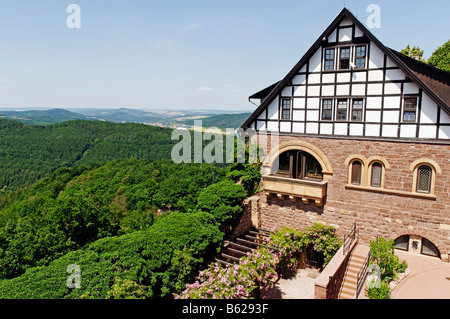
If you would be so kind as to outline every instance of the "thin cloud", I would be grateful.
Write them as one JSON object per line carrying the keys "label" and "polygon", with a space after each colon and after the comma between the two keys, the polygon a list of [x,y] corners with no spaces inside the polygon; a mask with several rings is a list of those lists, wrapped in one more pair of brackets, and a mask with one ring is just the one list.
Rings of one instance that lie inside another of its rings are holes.
{"label": "thin cloud", "polygon": [[191,22],[185,26],[184,30],[187,31],[198,30],[202,29],[203,26],[200,24],[195,22]]}
{"label": "thin cloud", "polygon": [[197,89],[198,91],[205,92],[212,91],[213,89],[214,88],[206,87],[201,87]]}

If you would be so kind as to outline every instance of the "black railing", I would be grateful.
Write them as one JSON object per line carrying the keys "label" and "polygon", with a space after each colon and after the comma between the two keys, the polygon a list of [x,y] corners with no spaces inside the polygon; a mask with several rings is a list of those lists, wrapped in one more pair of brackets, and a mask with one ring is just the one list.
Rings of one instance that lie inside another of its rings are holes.
{"label": "black railing", "polygon": [[362,266],[362,267],[358,273],[357,278],[357,284],[356,299],[358,299],[358,297],[364,285],[368,272],[367,272],[370,259],[371,255],[370,252],[369,252]]}
{"label": "black railing", "polygon": [[353,243],[357,236],[357,229],[356,222],[355,222],[350,230],[344,237],[343,250],[343,254],[346,255]]}

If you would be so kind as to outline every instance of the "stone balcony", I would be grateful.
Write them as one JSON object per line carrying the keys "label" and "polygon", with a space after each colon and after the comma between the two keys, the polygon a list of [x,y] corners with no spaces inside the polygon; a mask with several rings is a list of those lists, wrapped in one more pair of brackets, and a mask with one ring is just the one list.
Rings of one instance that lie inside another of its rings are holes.
{"label": "stone balcony", "polygon": [[267,175],[262,177],[263,189],[267,196],[270,196],[274,195],[281,199],[288,198],[292,201],[296,201],[297,198],[302,200],[303,203],[308,204],[311,199],[318,206],[322,206],[326,195],[327,183],[326,181],[318,180],[303,180],[277,176],[273,175]]}

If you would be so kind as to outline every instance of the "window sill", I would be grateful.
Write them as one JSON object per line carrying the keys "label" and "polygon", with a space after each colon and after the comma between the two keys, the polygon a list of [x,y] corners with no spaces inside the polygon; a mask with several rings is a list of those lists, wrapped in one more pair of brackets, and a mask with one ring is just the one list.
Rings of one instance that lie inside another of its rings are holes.
{"label": "window sill", "polygon": [[326,191],[327,182],[322,180],[316,180],[306,179],[302,180],[270,175],[268,176],[262,176],[264,192],[269,196],[275,193],[278,198],[283,199],[285,196],[294,201],[298,198],[302,200],[306,205],[310,200],[314,201],[317,206],[322,206]]}
{"label": "window sill", "polygon": [[382,188],[378,188],[367,186],[363,186],[346,184],[345,188],[348,189],[366,191],[379,193],[386,194],[402,196],[426,199],[435,200],[437,199],[436,195],[432,194],[419,193],[415,192],[410,192],[395,190],[390,190]]}

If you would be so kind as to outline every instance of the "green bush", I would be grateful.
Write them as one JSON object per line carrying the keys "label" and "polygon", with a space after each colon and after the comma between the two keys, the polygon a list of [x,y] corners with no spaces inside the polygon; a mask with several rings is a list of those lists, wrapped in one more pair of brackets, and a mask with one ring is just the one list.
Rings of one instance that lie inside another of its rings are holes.
{"label": "green bush", "polygon": [[201,210],[212,214],[217,222],[221,224],[228,222],[237,218],[242,211],[242,202],[246,195],[245,189],[240,185],[228,180],[225,180],[209,186],[199,193],[197,208]]}
{"label": "green bush", "polygon": [[[203,260],[205,254],[218,251],[223,236],[211,216],[207,213],[200,212],[195,214],[181,213],[173,213],[158,221],[146,231],[138,231],[118,237],[110,237],[99,240],[91,244],[85,249],[71,252],[52,262],[48,266],[36,267],[27,270],[22,276],[12,279],[0,280],[0,299],[26,299],[94,298],[98,299],[135,297],[154,298],[164,297],[173,292],[179,292],[183,290],[187,281],[191,279],[197,267]],[[79,265],[81,270],[81,288],[69,289],[66,283],[68,276],[67,267],[73,264]]]}
{"label": "green bush", "polygon": [[378,237],[375,241],[370,241],[370,255],[371,253],[370,263],[378,265],[380,269],[381,275],[381,280],[384,281],[389,282],[397,278],[397,273],[405,270],[407,266],[406,261],[400,262],[398,256],[395,255],[394,250],[394,239],[386,239],[382,237]]}

